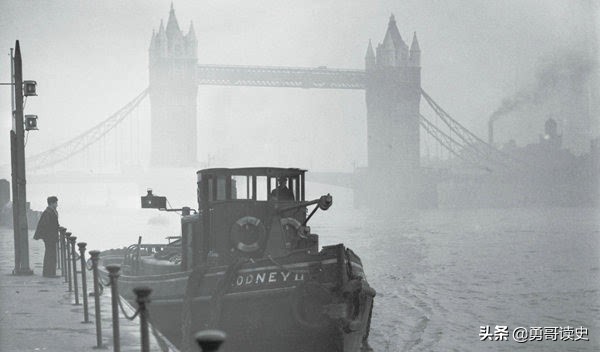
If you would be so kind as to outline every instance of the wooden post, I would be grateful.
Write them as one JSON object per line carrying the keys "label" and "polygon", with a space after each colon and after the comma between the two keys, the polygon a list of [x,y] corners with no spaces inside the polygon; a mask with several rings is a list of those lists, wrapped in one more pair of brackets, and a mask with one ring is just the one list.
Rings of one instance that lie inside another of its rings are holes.
{"label": "wooden post", "polygon": [[16,41],[14,64],[14,76],[15,106],[13,118],[13,129],[11,132],[11,142],[14,133],[14,143],[11,143],[12,168],[13,196],[13,224],[15,244],[15,267],[13,271],[13,275],[32,275],[33,273],[29,266],[28,226],[27,222],[26,197],[25,151],[24,146],[23,96],[22,61],[19,40]]}

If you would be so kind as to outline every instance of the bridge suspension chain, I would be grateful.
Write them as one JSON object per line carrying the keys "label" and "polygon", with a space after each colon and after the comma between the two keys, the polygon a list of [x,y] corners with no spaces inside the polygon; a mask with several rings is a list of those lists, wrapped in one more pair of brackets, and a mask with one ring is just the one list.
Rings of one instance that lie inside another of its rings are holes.
{"label": "bridge suspension chain", "polygon": [[44,152],[32,156],[27,158],[27,166],[28,170],[36,170],[51,166],[70,158],[85,150],[91,145],[99,141],[109,132],[122,122],[143,100],[148,94],[148,87],[132,100],[108,118],[89,129],[72,139]]}
{"label": "bridge suspension chain", "polygon": [[[523,162],[499,150],[481,139],[453,118],[421,88],[421,94],[425,99],[428,104],[434,111],[439,118],[449,127],[450,131],[460,138],[463,151],[460,155],[471,155],[469,159],[478,160],[476,164],[486,164],[493,168],[502,168],[507,169],[524,166]],[[426,119],[421,115],[421,120]],[[452,153],[456,155],[456,153],[449,149]],[[430,129],[425,128],[430,133]]]}
{"label": "bridge suspension chain", "polygon": [[464,144],[453,138],[427,119],[423,115],[419,115],[419,122],[422,128],[442,146],[449,152],[470,165],[487,171],[491,171],[490,167],[484,164],[481,159],[469,149],[465,148]]}

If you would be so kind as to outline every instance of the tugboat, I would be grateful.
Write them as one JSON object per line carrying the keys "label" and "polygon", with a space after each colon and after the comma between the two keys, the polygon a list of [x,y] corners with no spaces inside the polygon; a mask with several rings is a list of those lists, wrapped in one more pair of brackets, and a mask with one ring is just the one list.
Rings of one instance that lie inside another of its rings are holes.
{"label": "tugboat", "polygon": [[[152,289],[151,318],[156,328],[179,348],[187,349],[197,331],[205,329],[221,329],[228,335],[222,351],[343,351],[370,352],[368,338],[375,290],[368,285],[360,258],[342,244],[326,246],[319,250],[318,235],[311,233],[308,222],[318,209],[327,210],[332,204],[332,197],[328,194],[313,200],[305,200],[305,170],[294,168],[257,167],[253,168],[214,168],[197,171],[198,211],[185,207],[181,209],[181,237],[164,244],[142,244],[141,240],[128,248],[123,256],[103,255],[103,265],[120,264],[119,292],[122,297],[133,303],[132,287],[147,286]],[[142,207],[167,210],[165,197],[156,196],[150,190],[141,199]],[[314,205],[309,215],[307,210]]]}

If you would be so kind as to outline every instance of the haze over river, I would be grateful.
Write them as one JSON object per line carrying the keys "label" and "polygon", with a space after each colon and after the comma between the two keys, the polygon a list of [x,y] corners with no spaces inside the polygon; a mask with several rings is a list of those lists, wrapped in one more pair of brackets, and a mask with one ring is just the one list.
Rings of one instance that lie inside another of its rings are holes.
{"label": "haze over river", "polygon": [[[310,223],[313,233],[319,233],[321,245],[344,243],[361,257],[370,283],[377,291],[372,321],[370,341],[376,352],[397,351],[600,351],[600,238],[598,210],[575,208],[485,209],[441,209],[412,211],[392,210],[375,214],[353,209],[350,191],[339,188],[307,184],[310,198],[329,192],[334,196],[334,204],[328,212],[317,212]],[[138,235],[144,235],[144,242],[163,242],[165,236],[179,234],[179,221],[176,214],[139,209],[139,195],[131,190],[106,195],[100,185],[96,190],[86,185],[87,200],[73,186],[59,194],[60,221],[82,240],[88,242],[88,249],[107,249],[136,243]],[[517,327],[587,327],[589,341],[530,341],[517,344],[509,334],[507,341],[480,341],[480,327],[490,325],[492,333],[496,326],[507,326],[510,333]],[[193,205],[193,182],[189,197],[169,197],[172,206]],[[34,264],[42,262],[41,253],[32,253],[32,264],[39,275],[41,270]],[[35,209],[41,208],[42,199],[31,201]],[[99,201],[92,194],[96,191],[105,195]],[[168,192],[154,190],[156,194],[171,196]],[[91,203],[95,210],[82,206]],[[29,194],[44,194],[34,190]]]}

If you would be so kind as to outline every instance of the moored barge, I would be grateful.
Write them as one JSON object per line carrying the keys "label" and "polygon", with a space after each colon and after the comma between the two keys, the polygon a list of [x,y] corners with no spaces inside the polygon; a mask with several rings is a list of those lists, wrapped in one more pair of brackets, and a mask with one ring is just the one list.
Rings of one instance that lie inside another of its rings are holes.
{"label": "moored barge", "polygon": [[[182,207],[181,237],[167,244],[136,244],[129,247],[123,256],[104,256],[102,264],[121,264],[119,291],[122,297],[133,303],[132,287],[143,286],[152,288],[151,318],[156,327],[176,345],[185,349],[196,331],[211,328],[221,329],[228,335],[222,351],[369,351],[368,338],[375,291],[368,284],[360,258],[342,244],[319,248],[318,235],[312,233],[307,223],[318,209],[326,210],[333,204],[330,194],[313,200],[305,200],[305,170],[290,168],[262,168],[208,169],[197,171],[198,210]],[[166,198],[153,195],[150,190],[142,199],[142,207],[166,210]]]}

